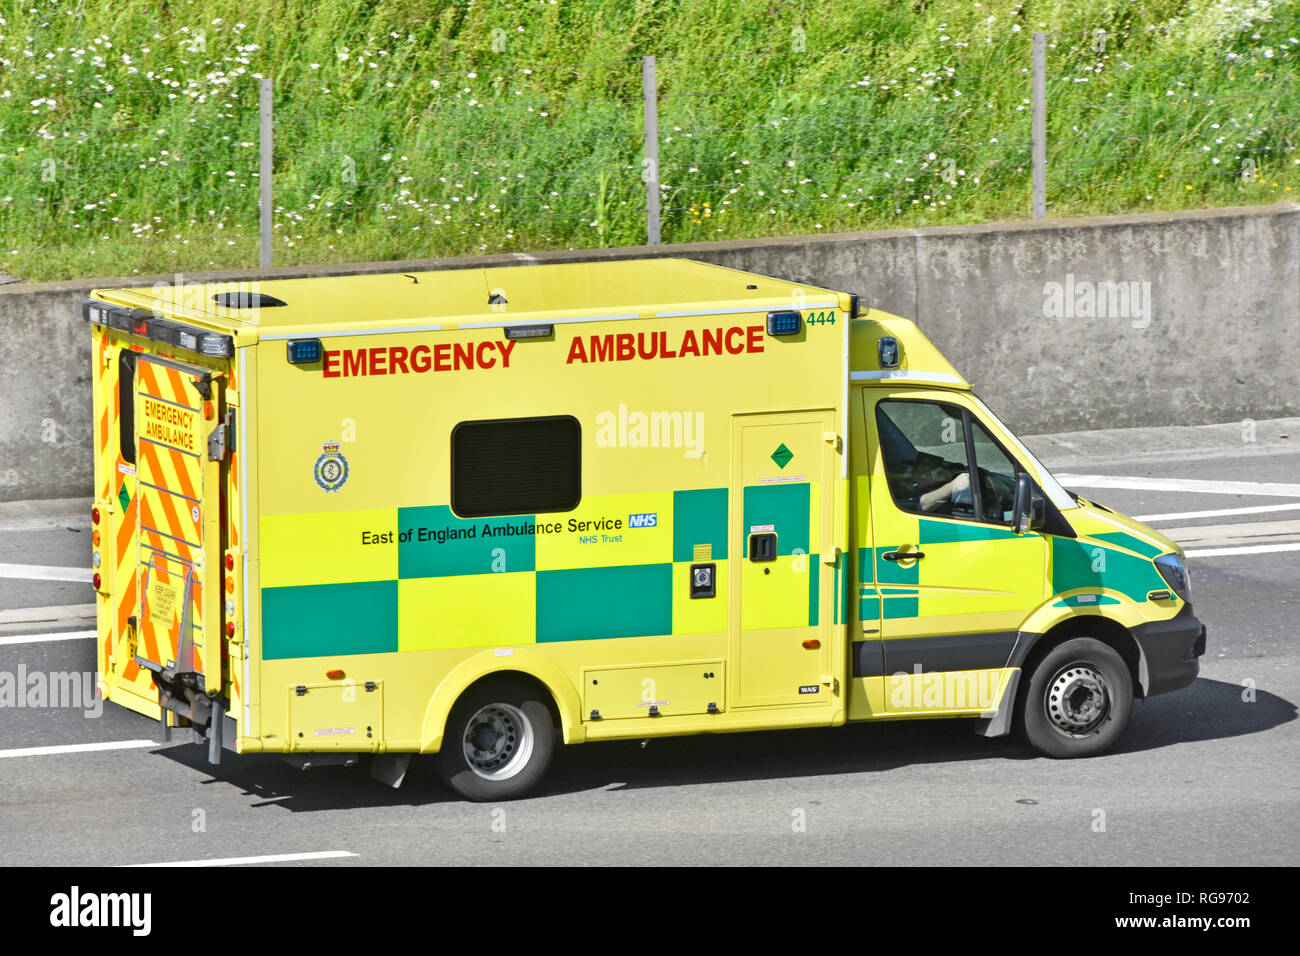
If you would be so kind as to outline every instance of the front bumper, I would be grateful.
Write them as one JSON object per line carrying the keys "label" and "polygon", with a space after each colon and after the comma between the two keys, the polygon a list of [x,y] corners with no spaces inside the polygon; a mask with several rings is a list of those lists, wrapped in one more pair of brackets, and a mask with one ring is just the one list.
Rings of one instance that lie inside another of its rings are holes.
{"label": "front bumper", "polygon": [[1139,625],[1132,630],[1142,654],[1144,677],[1144,696],[1148,697],[1182,688],[1192,683],[1199,674],[1199,658],[1204,655],[1206,648],[1206,627],[1193,615],[1191,606],[1188,602],[1172,619]]}

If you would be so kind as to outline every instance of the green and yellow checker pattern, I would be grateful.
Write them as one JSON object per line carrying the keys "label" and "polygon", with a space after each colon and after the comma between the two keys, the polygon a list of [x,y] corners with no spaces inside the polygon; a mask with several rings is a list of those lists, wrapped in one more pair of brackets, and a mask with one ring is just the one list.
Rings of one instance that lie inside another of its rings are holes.
{"label": "green and yellow checker pattern", "polygon": [[[622,495],[587,496],[575,511],[554,515],[460,519],[446,505],[268,516],[261,519],[263,655],[267,659],[510,645],[637,636],[726,632],[730,589],[729,492],[725,487]],[[776,524],[781,530],[780,561],[804,560],[815,570],[817,491],[808,484],[745,489],[743,508],[746,524]],[[746,626],[806,626],[818,622],[817,573],[794,575],[802,585],[796,595],[757,589]],[[692,562],[716,564],[716,597],[690,599],[689,577]]]}

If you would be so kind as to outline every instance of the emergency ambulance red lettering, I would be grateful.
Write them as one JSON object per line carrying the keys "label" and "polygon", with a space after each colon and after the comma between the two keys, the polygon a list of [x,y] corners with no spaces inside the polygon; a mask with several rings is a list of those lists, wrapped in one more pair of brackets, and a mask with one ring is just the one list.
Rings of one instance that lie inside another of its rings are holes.
{"label": "emergency ambulance red lettering", "polygon": [[328,350],[323,353],[322,378],[352,377],[485,369],[510,367],[511,354],[516,344],[514,340],[460,343],[441,343],[433,345],[375,347],[359,349]]}
{"label": "emergency ambulance red lettering", "polygon": [[763,325],[743,327],[716,328],[700,330],[685,329],[679,342],[670,344],[668,331],[575,336],[571,341],[565,364],[639,360],[731,354],[764,352]]}

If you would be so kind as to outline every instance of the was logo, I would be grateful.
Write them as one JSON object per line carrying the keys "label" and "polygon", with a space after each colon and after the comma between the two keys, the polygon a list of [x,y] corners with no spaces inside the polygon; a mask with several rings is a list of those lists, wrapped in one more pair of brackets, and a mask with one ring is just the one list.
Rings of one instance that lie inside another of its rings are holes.
{"label": "was logo", "polygon": [[347,481],[349,474],[349,466],[346,458],[340,452],[341,444],[337,441],[327,441],[322,443],[322,453],[316,460],[314,467],[314,477],[317,484],[327,493],[338,491]]}

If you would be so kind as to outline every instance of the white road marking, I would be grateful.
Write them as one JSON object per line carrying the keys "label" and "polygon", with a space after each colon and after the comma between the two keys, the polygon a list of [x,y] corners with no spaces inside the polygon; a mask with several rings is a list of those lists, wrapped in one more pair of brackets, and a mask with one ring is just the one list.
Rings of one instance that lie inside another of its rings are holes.
{"label": "white road marking", "polygon": [[129,868],[170,867],[207,867],[317,860],[355,857],[359,855],[349,851],[334,850],[326,851],[282,854],[202,860],[137,864],[125,865]]}
{"label": "white road marking", "polygon": [[0,646],[80,639],[91,639],[97,637],[97,632],[93,630],[85,630],[81,631],[61,632],[25,635],[0,636]]}
{"label": "white road marking", "polygon": [[0,564],[0,578],[32,580],[67,581],[90,583],[92,572],[86,568],[59,567],[16,564]]}
{"label": "white road marking", "polygon": [[96,604],[79,604],[78,605],[46,606],[0,610],[0,625],[55,622],[85,618],[94,618],[96,614]]}
{"label": "white road marking", "polygon": [[126,740],[124,741],[110,741],[94,743],[51,746],[0,750],[0,758],[36,756],[129,749],[161,746],[157,742],[150,740]]}
{"label": "white road marking", "polygon": [[1253,545],[1257,543],[1281,544],[1300,541],[1300,520],[1284,521],[1265,521],[1177,528],[1167,530],[1167,535],[1184,547]]}
{"label": "white road marking", "polygon": [[1157,521],[1169,521],[1196,518],[1224,516],[1294,510],[1300,510],[1300,504],[1283,504],[1277,505],[1259,506],[1157,514],[1133,516],[1134,520],[1146,523]]}
{"label": "white road marking", "polygon": [[1188,549],[1183,552],[1187,556],[1197,556],[1201,557],[1252,554],[1300,550],[1300,542],[1282,544],[1247,546],[1220,548]]}
{"label": "white road marking", "polygon": [[1089,488],[1109,488],[1133,490],[1175,491],[1212,494],[1233,494],[1300,498],[1300,484],[1267,482],[1225,481],[1127,476],[1095,475],[1063,475],[1055,476],[1062,485]]}

